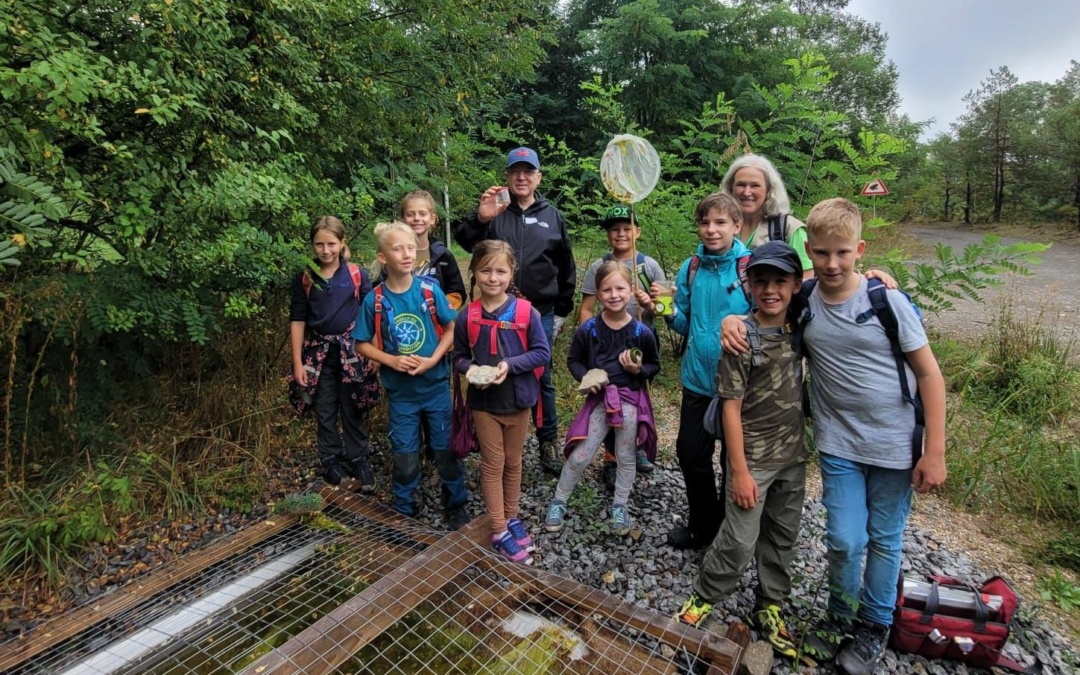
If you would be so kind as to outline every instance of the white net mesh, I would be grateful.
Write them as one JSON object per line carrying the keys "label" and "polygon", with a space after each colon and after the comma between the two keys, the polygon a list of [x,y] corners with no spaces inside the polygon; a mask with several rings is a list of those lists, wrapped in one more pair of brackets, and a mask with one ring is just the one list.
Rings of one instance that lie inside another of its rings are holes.
{"label": "white net mesh", "polygon": [[623,134],[614,137],[608,144],[601,158],[600,169],[601,178],[606,188],[615,199],[628,203],[636,203],[645,197],[652,191],[659,179],[661,167],[659,156],[651,144],[645,139],[633,135]]}

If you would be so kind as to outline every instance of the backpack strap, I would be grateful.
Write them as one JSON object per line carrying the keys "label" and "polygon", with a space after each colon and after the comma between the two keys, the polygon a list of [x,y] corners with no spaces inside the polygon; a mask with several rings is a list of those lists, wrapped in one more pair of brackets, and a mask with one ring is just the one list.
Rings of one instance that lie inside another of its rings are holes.
{"label": "backpack strap", "polygon": [[768,235],[768,241],[786,241],[787,218],[788,214],[775,214],[768,217],[767,225]]}
{"label": "backpack strap", "polygon": [[761,335],[756,324],[748,319],[743,321],[747,331],[747,339],[751,348],[751,368],[760,367],[763,361],[762,350]]}
{"label": "backpack strap", "polygon": [[441,339],[444,333],[443,326],[439,323],[433,289],[433,282],[427,281],[421,281],[421,290],[424,298],[424,302],[433,324],[437,339]]}
{"label": "backpack strap", "polygon": [[691,256],[687,274],[687,290],[688,300],[692,290],[693,284],[701,263],[700,256],[696,254]]}
{"label": "backpack strap", "polygon": [[474,348],[478,340],[482,316],[482,306],[479,298],[469,304],[467,311],[467,321],[468,343],[471,351]]}
{"label": "backpack strap", "polygon": [[362,285],[362,272],[360,266],[349,262],[348,267],[354,286],[354,297],[359,303],[360,299],[360,289]]}
{"label": "backpack strap", "polygon": [[383,286],[381,283],[374,288],[374,334],[376,347],[381,351],[385,351],[382,330],[382,317],[384,309],[388,309],[388,305],[385,301]]}
{"label": "backpack strap", "polygon": [[736,268],[738,281],[748,302],[752,305],[752,296],[750,290],[750,285],[747,272],[747,268],[751,258],[751,253],[746,254],[737,259]]}
{"label": "backpack strap", "polygon": [[303,293],[305,297],[309,297],[313,282],[310,275],[310,270],[306,269],[301,273],[301,284]]}
{"label": "backpack strap", "polygon": [[907,359],[900,345],[898,321],[887,297],[887,289],[879,279],[870,279],[868,283],[868,294],[872,308],[856,317],[856,323],[864,323],[871,317],[876,315],[887,336],[896,366],[903,399],[913,407],[915,420],[911,444],[913,464],[917,463],[922,454],[923,437],[925,428],[925,417],[923,404],[918,391],[912,392],[908,380],[906,369]]}

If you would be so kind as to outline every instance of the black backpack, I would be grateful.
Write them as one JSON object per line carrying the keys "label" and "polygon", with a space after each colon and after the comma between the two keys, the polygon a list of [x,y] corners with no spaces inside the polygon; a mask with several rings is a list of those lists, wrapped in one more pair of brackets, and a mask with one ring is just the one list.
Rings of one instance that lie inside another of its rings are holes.
{"label": "black backpack", "polygon": [[[869,279],[868,284],[868,292],[871,308],[856,317],[856,322],[861,324],[876,315],[887,336],[895,362],[903,398],[913,409],[915,424],[912,433],[911,447],[914,466],[921,457],[925,427],[925,412],[919,391],[912,392],[909,385],[905,367],[906,357],[900,345],[898,321],[887,299],[887,289],[879,279]],[[809,309],[809,300],[817,282],[816,277],[804,281],[801,289],[791,305],[798,308],[792,311],[795,318],[793,344],[797,351],[801,350],[804,356],[809,359],[810,355],[802,339],[806,325],[813,317]],[[921,313],[908,294],[901,291],[915,309],[916,313],[921,319]],[[809,406],[805,407],[809,415]]]}

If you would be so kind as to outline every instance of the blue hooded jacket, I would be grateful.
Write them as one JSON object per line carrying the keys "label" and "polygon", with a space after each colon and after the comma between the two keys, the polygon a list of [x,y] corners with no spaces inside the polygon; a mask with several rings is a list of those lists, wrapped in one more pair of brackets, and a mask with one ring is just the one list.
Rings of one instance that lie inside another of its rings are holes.
{"label": "blue hooded jacket", "polygon": [[671,327],[681,335],[688,336],[687,349],[681,364],[681,379],[684,387],[703,396],[713,396],[716,390],[715,375],[721,352],[720,337],[721,321],[730,314],[749,314],[750,306],[738,277],[738,259],[749,254],[749,250],[735,238],[731,249],[721,255],[707,255],[703,245],[699,245],[697,251],[700,262],[694,281],[692,292],[688,289],[687,280],[691,258],[685,260],[677,273],[675,299],[676,312]]}

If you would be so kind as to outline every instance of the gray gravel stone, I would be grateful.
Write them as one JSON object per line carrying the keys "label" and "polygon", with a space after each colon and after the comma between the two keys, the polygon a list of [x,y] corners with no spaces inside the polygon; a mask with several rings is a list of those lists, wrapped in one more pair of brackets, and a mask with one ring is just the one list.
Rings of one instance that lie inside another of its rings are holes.
{"label": "gray gravel stone", "polygon": [[[558,479],[541,472],[535,438],[526,443],[521,517],[530,525],[538,549],[534,556],[538,567],[615,594],[631,602],[673,615],[688,596],[702,556],[701,551],[676,551],[665,544],[666,531],[685,522],[685,497],[683,479],[670,449],[661,455],[655,471],[650,475],[638,474],[630,501],[631,516],[642,533],[640,540],[610,535],[606,526],[611,499],[599,480],[599,461],[586,472],[570,501],[570,515],[562,532],[553,535],[538,528]],[[793,592],[787,607],[790,629],[797,634],[822,615],[827,597],[824,538],[825,510],[819,501],[806,501],[793,569]],[[1056,630],[1021,611],[1008,653],[1023,663],[1032,663],[1037,655],[1046,674],[1077,674],[1077,650]],[[967,557],[950,551],[927,531],[909,528],[905,535],[904,574],[947,573],[977,582],[1004,570],[980,570]],[[888,651],[888,670],[880,667],[879,672],[924,675],[963,675],[986,672],[947,660],[934,661]],[[740,591],[714,609],[709,627],[722,635],[729,622],[749,616],[754,600],[755,571],[749,570]],[[801,666],[797,672],[807,675],[834,673],[831,663],[815,667]],[[775,675],[792,673],[791,664],[774,658],[771,671]],[[482,499],[474,490],[470,507],[475,515],[483,512]],[[467,466],[470,474],[478,472],[474,457]],[[427,514],[437,514],[440,509],[433,503],[427,506]],[[605,583],[604,576],[613,571],[614,583]],[[1023,598],[1022,607],[1037,599]],[[424,492],[438,495],[436,487]]]}

